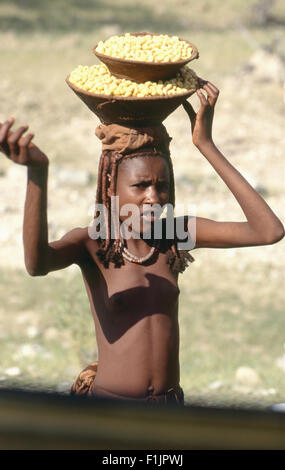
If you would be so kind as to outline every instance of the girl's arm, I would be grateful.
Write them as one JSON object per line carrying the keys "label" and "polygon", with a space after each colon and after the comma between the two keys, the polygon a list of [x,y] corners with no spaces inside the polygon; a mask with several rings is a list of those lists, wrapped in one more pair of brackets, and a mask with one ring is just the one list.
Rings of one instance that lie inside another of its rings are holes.
{"label": "girl's arm", "polygon": [[45,154],[41,152],[39,148],[32,143],[33,134],[24,135],[29,126],[23,126],[13,132],[9,131],[14,122],[14,118],[11,118],[3,124],[0,123],[0,150],[12,161],[21,165],[27,166],[27,172],[28,176],[26,197],[24,213],[23,236],[25,263],[28,273],[33,276],[40,275],[44,275],[51,271],[65,267],[77,261],[83,249],[83,229],[76,229],[70,232],[62,240],[48,244],[47,201],[47,191],[48,169],[49,161]]}
{"label": "girl's arm", "polygon": [[284,238],[284,228],[281,222],[261,196],[257,193],[241,174],[233,166],[216,147],[212,138],[212,125],[215,105],[220,91],[213,84],[201,80],[201,86],[207,93],[207,99],[199,88],[197,94],[200,100],[201,106],[196,115],[191,105],[186,101],[183,105],[191,121],[193,143],[206,158],[226,184],[240,205],[247,220],[246,222],[217,222],[206,218],[198,217],[189,221],[188,229],[194,239],[195,233],[193,226],[193,221],[196,225],[196,241],[195,248],[202,247],[224,248],[272,244]]}

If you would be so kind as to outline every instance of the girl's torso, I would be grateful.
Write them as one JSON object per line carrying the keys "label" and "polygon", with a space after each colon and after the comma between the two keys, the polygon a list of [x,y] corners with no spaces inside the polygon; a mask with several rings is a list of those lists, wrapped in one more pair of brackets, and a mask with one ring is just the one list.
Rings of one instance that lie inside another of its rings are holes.
{"label": "girl's torso", "polygon": [[167,263],[165,253],[161,253],[146,265],[138,265],[125,260],[125,265],[116,269],[111,262],[107,270],[100,262],[96,254],[99,244],[90,238],[86,241],[87,257],[80,265],[89,299],[94,320],[98,347],[99,365],[98,370],[94,383],[94,394],[104,395],[104,391],[120,396],[135,398],[142,398],[150,393],[159,394],[179,384],[179,347],[178,304],[179,290],[177,284],[177,278],[171,272]]}

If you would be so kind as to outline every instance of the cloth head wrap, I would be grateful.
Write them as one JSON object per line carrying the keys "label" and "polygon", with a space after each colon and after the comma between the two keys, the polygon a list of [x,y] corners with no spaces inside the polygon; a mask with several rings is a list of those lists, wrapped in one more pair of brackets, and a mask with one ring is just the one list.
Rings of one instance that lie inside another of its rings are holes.
{"label": "cloth head wrap", "polygon": [[132,128],[115,124],[105,125],[101,124],[96,128],[95,133],[102,143],[102,151],[107,150],[116,151],[123,155],[126,154],[132,153],[137,150],[141,150],[143,148],[150,148],[162,153],[169,153],[169,144],[172,139],[168,134],[165,127],[162,124],[158,126],[148,127]]}

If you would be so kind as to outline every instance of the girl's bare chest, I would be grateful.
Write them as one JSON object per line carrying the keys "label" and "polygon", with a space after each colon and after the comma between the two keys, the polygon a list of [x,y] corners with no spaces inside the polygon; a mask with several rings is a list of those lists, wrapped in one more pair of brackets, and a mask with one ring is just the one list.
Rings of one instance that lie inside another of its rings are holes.
{"label": "girl's bare chest", "polygon": [[177,285],[173,279],[165,276],[162,273],[158,274],[147,270],[138,274],[131,274],[123,276],[118,279],[112,278],[108,284],[108,302],[111,310],[132,311],[148,311],[148,313],[163,312],[167,311],[177,302],[179,294],[179,290]]}
{"label": "girl's bare chest", "polygon": [[139,265],[126,261],[125,265],[118,269],[111,266],[107,269],[97,265],[97,274],[93,277],[89,272],[88,283],[93,298],[100,298],[109,311],[154,311],[167,311],[177,304],[179,293],[177,282],[162,256],[157,262],[147,266]]}

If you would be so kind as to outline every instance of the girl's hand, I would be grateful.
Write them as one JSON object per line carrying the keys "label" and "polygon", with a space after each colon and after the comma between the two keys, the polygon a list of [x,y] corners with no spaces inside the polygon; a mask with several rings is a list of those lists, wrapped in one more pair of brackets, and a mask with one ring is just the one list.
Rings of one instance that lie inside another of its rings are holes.
{"label": "girl's hand", "polygon": [[[183,102],[183,106],[187,113],[190,119],[192,132],[192,139],[195,146],[201,150],[204,147],[213,144],[212,135],[212,125],[214,113],[214,108],[219,94],[219,90],[211,83],[201,79],[199,79],[200,88],[196,92],[200,100],[201,105],[199,110],[196,114],[191,104],[187,101]],[[203,93],[202,94],[201,88],[207,92],[207,99]]]}
{"label": "girl's hand", "polygon": [[4,124],[0,123],[0,151],[6,155],[12,161],[21,165],[36,167],[48,167],[49,161],[45,154],[35,145],[31,142],[34,136],[32,133],[24,135],[28,128],[28,126],[21,126],[15,131],[11,132],[10,129],[14,122],[14,118],[9,118]]}

